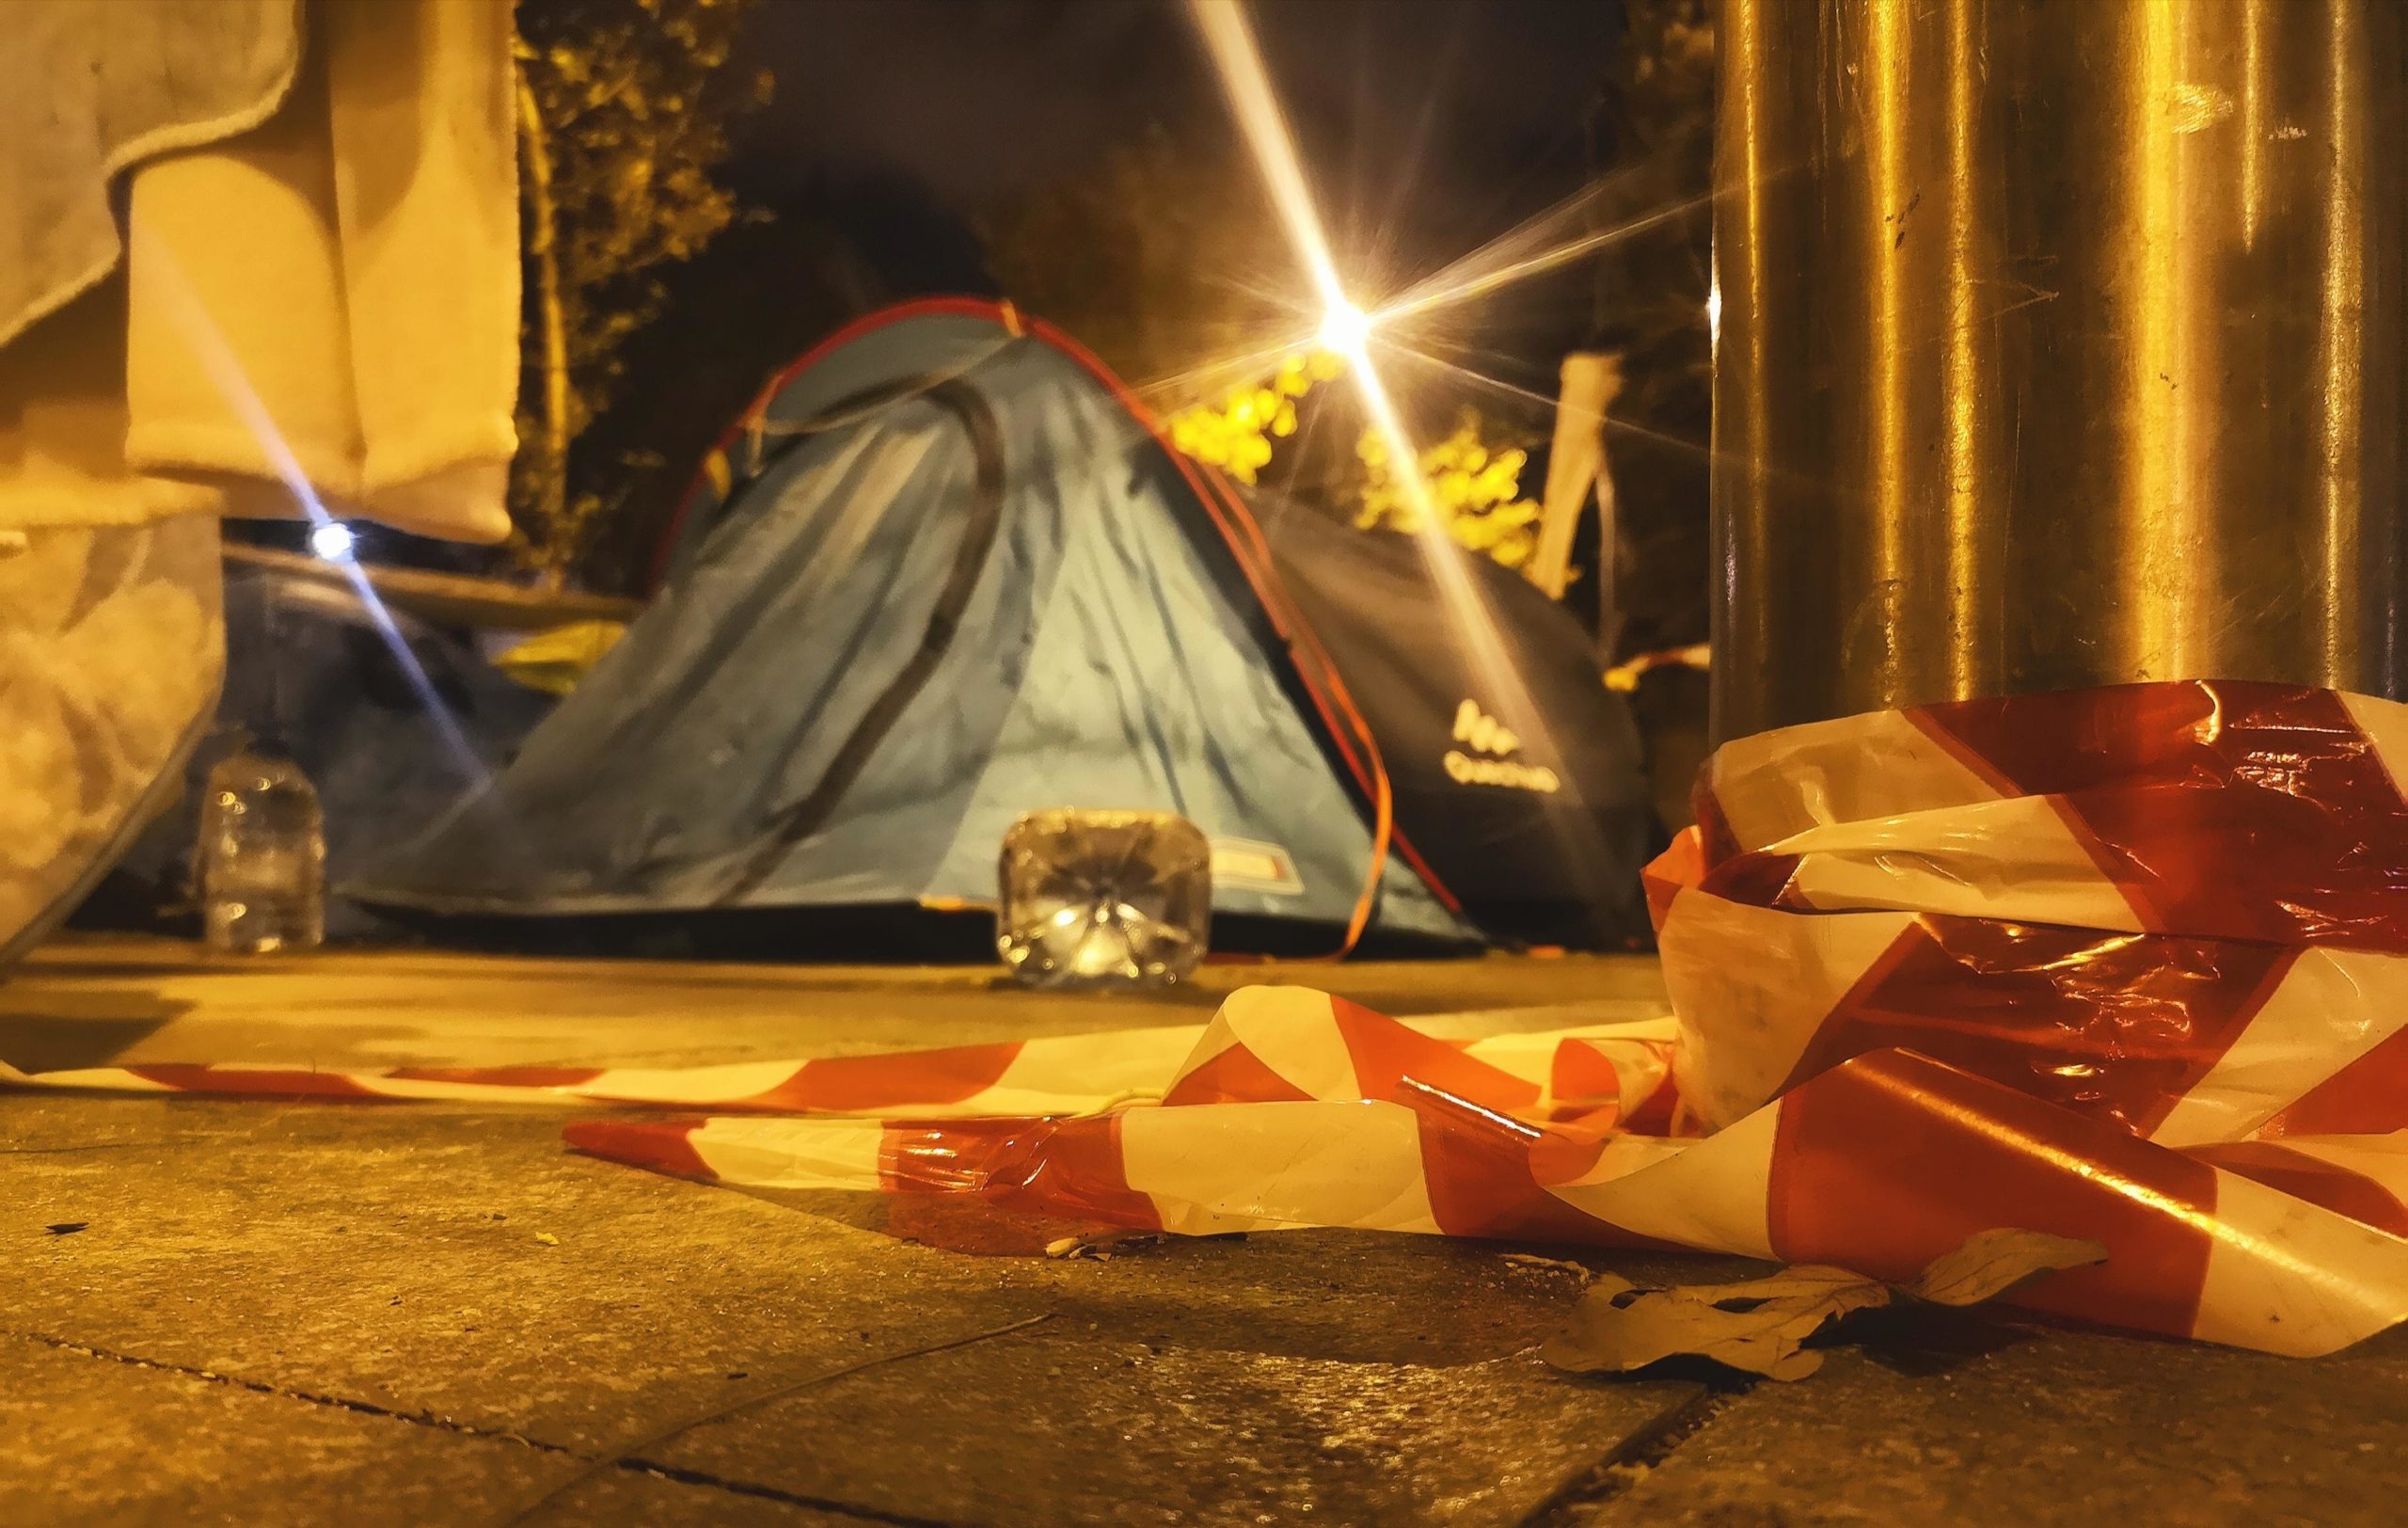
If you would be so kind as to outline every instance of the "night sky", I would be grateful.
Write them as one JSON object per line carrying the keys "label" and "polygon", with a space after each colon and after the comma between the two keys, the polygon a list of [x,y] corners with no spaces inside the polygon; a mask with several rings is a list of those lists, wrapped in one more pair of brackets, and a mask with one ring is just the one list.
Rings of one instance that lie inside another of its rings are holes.
{"label": "night sky", "polygon": [[[1072,177],[1157,123],[1185,143],[1235,137],[1206,59],[1177,0],[764,0],[752,24],[752,60],[775,75],[775,100],[743,127],[737,168],[749,183],[770,186],[826,174],[900,173],[964,218],[1054,178]],[[1592,104],[1622,26],[1616,0],[1256,0],[1255,24],[1341,248],[1370,241],[1397,247],[1407,270],[1436,265],[1578,188],[1591,173],[1587,132]]]}

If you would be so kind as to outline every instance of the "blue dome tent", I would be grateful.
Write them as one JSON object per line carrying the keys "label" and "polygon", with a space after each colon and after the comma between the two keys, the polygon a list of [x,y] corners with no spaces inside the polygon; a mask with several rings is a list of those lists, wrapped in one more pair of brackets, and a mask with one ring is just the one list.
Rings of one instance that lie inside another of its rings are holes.
{"label": "blue dome tent", "polygon": [[[1002,835],[1026,810],[1059,805],[1164,808],[1188,816],[1215,842],[1214,913],[1352,930],[1463,944],[1514,931],[1481,928],[1402,822],[1382,739],[1302,612],[1330,593],[1291,593],[1272,540],[1228,486],[1164,445],[1135,401],[1072,342],[997,303],[952,298],[916,302],[863,319],[816,348],[777,379],[714,453],[664,545],[661,585],[648,609],[487,788],[357,879],[349,893],[381,906],[475,919],[991,902]],[[1583,927],[1638,926],[1637,867],[1650,835],[1628,724],[1590,671],[1580,704],[1603,719],[1605,770],[1535,753],[1482,777],[1562,780],[1585,820],[1614,824],[1613,903]],[[1485,739],[1535,737],[1547,729],[1496,710]],[[1506,795],[1525,818],[1537,793],[1451,783],[1450,789]],[[1439,771],[1442,749],[1416,746],[1417,762]],[[1550,603],[1510,576],[1510,598]],[[1449,693],[1434,740],[1458,718]]]}

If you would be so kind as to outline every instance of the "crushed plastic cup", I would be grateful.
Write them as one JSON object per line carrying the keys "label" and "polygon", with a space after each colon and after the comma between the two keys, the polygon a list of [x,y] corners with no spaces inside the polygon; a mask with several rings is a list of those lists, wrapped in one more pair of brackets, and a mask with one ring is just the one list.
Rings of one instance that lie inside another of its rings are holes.
{"label": "crushed plastic cup", "polygon": [[1192,975],[1208,949],[1212,898],[1211,844],[1196,824],[1173,813],[1141,810],[1061,808],[1027,813],[1006,834],[1001,852],[997,949],[1016,979],[1027,985],[1055,988],[1134,988],[1167,985]]}

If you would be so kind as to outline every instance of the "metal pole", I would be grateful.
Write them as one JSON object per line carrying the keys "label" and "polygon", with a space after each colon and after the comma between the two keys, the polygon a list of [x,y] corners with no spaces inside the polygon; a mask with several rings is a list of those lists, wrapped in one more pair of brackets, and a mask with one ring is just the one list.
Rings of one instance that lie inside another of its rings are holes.
{"label": "metal pole", "polygon": [[2381,0],[1721,0],[1716,229],[1714,734],[1718,738],[1895,704],[2150,678],[2250,676],[2400,694],[2403,302],[2408,302],[2408,5]]}

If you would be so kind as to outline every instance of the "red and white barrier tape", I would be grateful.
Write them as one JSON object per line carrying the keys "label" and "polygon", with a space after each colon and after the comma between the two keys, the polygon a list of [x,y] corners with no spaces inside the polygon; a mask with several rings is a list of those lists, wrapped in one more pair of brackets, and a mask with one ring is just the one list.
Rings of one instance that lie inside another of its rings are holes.
{"label": "red and white barrier tape", "polygon": [[2332,1351],[2408,1317],[2408,819],[2393,767],[2408,761],[2408,707],[2267,685],[2197,682],[2013,698],[1846,719],[1734,743],[1708,766],[1697,829],[1649,869],[1674,1019],[1455,1042],[1300,988],[1247,989],[1207,1025],[863,1058],[673,1070],[415,1070],[339,1075],[200,1065],[0,1076],[18,1085],[371,1098],[499,1099],[716,1110],[705,1120],[580,1119],[567,1138],[594,1154],[713,1182],[971,1195],[1052,1216],[1184,1233],[1327,1226],[1704,1250],[1829,1263],[1903,1281],[1978,1231],[2015,1226],[2102,1242],[2105,1263],[2052,1276],[2018,1297],[2032,1306],[2140,1329],[2300,1355]]}
{"label": "red and white barrier tape", "polygon": [[[1499,1107],[1551,1121],[1607,1116],[1655,1094],[1669,1074],[1674,1026],[1671,1018],[1448,1041],[1323,994],[1295,990],[1319,1023],[1299,1027],[1290,992],[1262,986],[1233,994],[1211,1023],[852,1057],[661,1069],[542,1067],[407,1068],[348,1072],[229,1064],[149,1064],[25,1074],[0,1062],[0,1085],[49,1090],[394,1101],[435,1100],[863,1117],[908,1115],[916,1120],[1073,1116],[1132,1104],[1360,1098],[1407,1074],[1463,1088]],[[1650,1114],[1670,1109],[1669,1090]]]}

